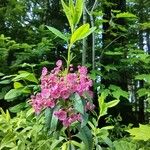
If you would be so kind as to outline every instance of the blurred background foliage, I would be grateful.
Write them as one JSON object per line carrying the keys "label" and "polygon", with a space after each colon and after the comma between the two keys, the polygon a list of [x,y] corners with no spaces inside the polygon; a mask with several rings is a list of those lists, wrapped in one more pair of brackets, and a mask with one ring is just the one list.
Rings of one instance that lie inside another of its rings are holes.
{"label": "blurred background foliage", "polygon": [[[108,120],[102,117],[99,123],[101,127],[105,124],[112,124],[117,127],[112,131],[115,136],[111,139],[124,137],[124,130],[121,129],[122,124],[127,125],[131,123],[135,126],[139,126],[139,123],[145,124],[150,122],[150,38],[150,0],[85,0],[84,3],[85,4],[84,11],[82,18],[83,22],[87,22],[97,27],[95,32],[85,40],[77,42],[73,49],[73,52],[76,56],[73,62],[76,65],[80,64],[87,65],[89,68],[91,78],[95,80],[93,89],[95,94],[95,104],[97,104],[97,94],[107,90],[109,96],[107,96],[106,101],[109,101],[116,97],[120,99],[120,103],[115,108],[111,108],[107,113],[112,115]],[[56,60],[61,59],[67,55],[66,42],[56,36],[46,28],[46,25],[54,27],[61,31],[68,36],[70,31],[68,23],[62,9],[60,0],[1,0],[0,3],[0,84],[0,106],[5,110],[9,108],[13,115],[28,107],[27,102],[30,98],[31,93],[35,93],[40,89],[38,85],[42,67],[45,66],[52,69]],[[125,143],[130,143],[126,138],[123,142],[118,141],[114,144],[120,143],[116,147]],[[120,135],[116,135],[118,131],[122,133]],[[119,114],[121,120],[117,120]]]}

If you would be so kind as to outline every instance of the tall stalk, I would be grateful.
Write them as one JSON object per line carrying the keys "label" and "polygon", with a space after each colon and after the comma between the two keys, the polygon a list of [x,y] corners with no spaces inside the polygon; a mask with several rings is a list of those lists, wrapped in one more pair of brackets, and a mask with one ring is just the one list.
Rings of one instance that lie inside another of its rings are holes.
{"label": "tall stalk", "polygon": [[[87,38],[84,38],[83,40],[82,51],[83,49],[82,54],[82,65],[85,65],[86,63],[86,59],[87,45]],[[84,0],[83,9],[83,24],[86,24],[87,23],[87,19],[86,6],[86,0]]]}

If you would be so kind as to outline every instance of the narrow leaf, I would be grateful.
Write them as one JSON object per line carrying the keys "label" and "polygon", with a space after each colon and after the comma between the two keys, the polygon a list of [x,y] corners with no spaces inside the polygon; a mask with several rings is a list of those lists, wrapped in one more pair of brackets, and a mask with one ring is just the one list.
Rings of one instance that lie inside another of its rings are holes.
{"label": "narrow leaf", "polygon": [[84,126],[84,127],[79,129],[79,133],[77,135],[83,142],[85,144],[86,150],[92,150],[93,148],[93,142],[91,130],[86,126]]}
{"label": "narrow leaf", "polygon": [[85,24],[81,26],[72,34],[70,42],[72,44],[76,42],[78,40],[82,39],[82,36],[84,39],[85,35],[89,32],[89,27],[91,26],[87,23],[88,24]]}
{"label": "narrow leaf", "polygon": [[66,36],[58,30],[55,28],[48,26],[46,26],[52,33],[59,37],[67,42],[68,40]]}
{"label": "narrow leaf", "polygon": [[119,100],[114,100],[112,101],[111,101],[107,103],[106,104],[108,108],[110,108],[116,106],[119,102]]}

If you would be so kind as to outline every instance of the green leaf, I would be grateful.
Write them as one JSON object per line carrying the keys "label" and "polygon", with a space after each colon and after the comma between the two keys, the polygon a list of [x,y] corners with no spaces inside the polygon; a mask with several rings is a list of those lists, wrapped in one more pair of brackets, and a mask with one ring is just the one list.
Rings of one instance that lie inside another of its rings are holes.
{"label": "green leaf", "polygon": [[10,148],[15,146],[15,144],[13,142],[15,137],[14,133],[10,132],[8,132],[4,137],[1,142],[0,145],[0,149],[3,149],[4,147],[7,148],[5,147],[9,148],[8,147]]}
{"label": "green leaf", "polygon": [[46,108],[45,113],[46,127],[46,128],[48,131],[51,127],[51,122],[53,113],[53,109],[49,108]]}
{"label": "green leaf", "polygon": [[53,141],[50,147],[50,150],[55,150],[55,149],[58,145],[59,144],[65,139],[63,137],[59,137],[59,139],[58,140],[54,140],[54,143]]}
{"label": "green leaf", "polygon": [[4,76],[6,74],[4,74],[0,72],[0,77]]}
{"label": "green leaf", "polygon": [[20,89],[18,88],[24,87],[20,82],[14,82],[14,88],[16,89]]}
{"label": "green leaf", "polygon": [[79,134],[78,132],[77,137],[79,137],[83,142],[85,144],[86,150],[92,150],[93,148],[93,140],[91,130],[86,126],[82,127],[84,128],[79,128]]}
{"label": "green leaf", "polygon": [[116,18],[137,18],[137,16],[133,14],[128,12],[123,12],[125,13],[120,13],[116,15]]}
{"label": "green leaf", "polygon": [[107,113],[107,106],[105,102],[105,98],[108,96],[109,92],[109,90],[104,90],[101,94],[101,96],[99,96],[98,100],[100,112],[99,113],[100,116],[106,115]]}
{"label": "green leaf", "polygon": [[107,103],[106,104],[108,108],[110,108],[115,106],[121,101],[119,100],[114,100],[112,101],[111,101]]}
{"label": "green leaf", "polygon": [[83,9],[83,0],[76,0],[75,10],[74,19],[74,23],[77,25],[79,22],[82,15]]}
{"label": "green leaf", "polygon": [[142,88],[140,88],[137,92],[138,96],[140,97],[148,95],[150,93],[150,89]]}
{"label": "green leaf", "polygon": [[139,128],[133,128],[126,131],[130,133],[130,135],[135,136],[133,138],[137,140],[141,140],[148,141],[150,138],[150,126],[148,125],[142,125],[141,123]]}
{"label": "green leaf", "polygon": [[77,142],[78,141],[71,140],[71,143],[76,146],[80,148],[81,150],[81,143]]}
{"label": "green leaf", "polygon": [[65,4],[66,3],[62,0],[61,1],[63,8],[63,9],[68,20],[69,24],[71,28],[72,33],[74,28],[73,17],[71,13],[70,8]]}
{"label": "green leaf", "polygon": [[34,74],[26,71],[19,71],[19,75],[18,75],[14,78],[11,80],[14,81],[27,80],[38,84],[38,81]]}
{"label": "green leaf", "polygon": [[118,86],[114,85],[110,85],[109,88],[112,92],[113,97],[117,99],[120,99],[120,96],[124,97],[124,98],[128,99],[129,94],[127,94],[129,93],[123,90]]}
{"label": "green leaf", "polygon": [[20,103],[14,106],[9,108],[10,111],[14,113],[18,113],[19,112],[25,107],[26,103],[24,102],[22,103]]}
{"label": "green leaf", "polygon": [[150,22],[145,22],[143,23],[140,24],[142,30],[150,29]]}
{"label": "green leaf", "polygon": [[132,143],[130,140],[129,142],[124,140],[120,140],[122,141],[114,141],[113,143],[115,150],[137,150],[138,149],[135,143]]}
{"label": "green leaf", "polygon": [[18,146],[18,150],[20,149],[21,150],[26,150],[25,142],[23,141],[21,141]]}
{"label": "green leaf", "polygon": [[91,34],[96,28],[95,27],[91,28],[90,29],[90,25],[88,23],[86,24],[85,24],[81,26],[76,30],[75,31],[72,35],[70,41],[71,44],[75,43],[75,42],[84,38]]}
{"label": "green leaf", "polygon": [[7,79],[8,80],[4,80],[0,81],[0,84],[7,84],[11,83],[11,80]]}
{"label": "green leaf", "polygon": [[84,114],[84,105],[83,101],[79,95],[80,94],[75,93],[72,97],[72,99],[74,103],[73,103],[75,110],[82,114]]}
{"label": "green leaf", "polygon": [[140,74],[142,75],[138,75],[134,78],[137,80],[143,80],[149,83],[150,83],[150,74]]}
{"label": "green leaf", "polygon": [[57,36],[59,37],[67,42],[68,40],[68,39],[65,35],[55,28],[48,26],[46,26],[49,30]]}
{"label": "green leaf", "polygon": [[86,113],[85,112],[82,116],[81,128],[85,126],[86,126],[87,122],[88,124],[88,120],[89,116],[88,118],[89,115]]}
{"label": "green leaf", "polygon": [[13,100],[15,98],[21,95],[21,93],[22,93],[20,89],[12,89],[5,95],[4,99],[8,101],[8,102]]}

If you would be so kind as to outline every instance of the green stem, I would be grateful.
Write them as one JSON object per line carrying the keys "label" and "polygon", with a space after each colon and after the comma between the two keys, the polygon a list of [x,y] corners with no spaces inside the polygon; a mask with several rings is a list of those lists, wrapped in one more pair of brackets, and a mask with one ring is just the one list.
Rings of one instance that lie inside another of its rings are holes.
{"label": "green stem", "polygon": [[68,56],[67,61],[67,73],[68,73],[71,60],[71,49],[72,45],[70,44],[69,43],[68,50],[68,54],[67,58]]}

